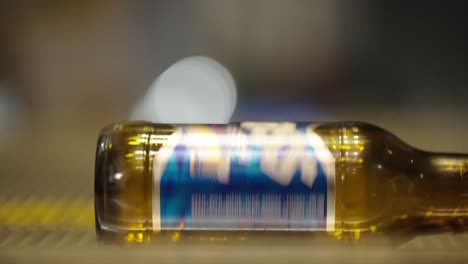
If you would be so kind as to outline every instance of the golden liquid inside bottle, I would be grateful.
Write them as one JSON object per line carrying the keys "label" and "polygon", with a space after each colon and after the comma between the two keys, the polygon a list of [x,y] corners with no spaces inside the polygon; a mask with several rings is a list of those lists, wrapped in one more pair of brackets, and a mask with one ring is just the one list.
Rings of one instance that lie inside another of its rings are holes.
{"label": "golden liquid inside bottle", "polygon": [[[328,233],[339,239],[346,236],[357,239],[366,234],[419,233],[427,230],[432,232],[449,230],[460,231],[468,224],[468,156],[456,154],[438,154],[425,152],[412,148],[384,130],[369,124],[353,122],[327,123],[312,127],[314,132],[319,135],[330,151],[335,161],[335,230]],[[184,231],[182,225],[180,231],[153,230],[152,216],[153,204],[153,162],[160,149],[174,133],[176,126],[155,124],[140,122],[129,122],[109,126],[102,131],[98,142],[96,162],[95,192],[96,224],[98,235],[101,239],[119,240],[131,242],[142,242],[150,240],[166,240],[177,241],[182,239],[211,240],[247,239],[252,236],[270,238],[274,232],[222,231],[208,231],[200,230]],[[297,235],[297,232],[290,232],[280,231],[282,237]],[[299,232],[305,236],[324,232]]]}

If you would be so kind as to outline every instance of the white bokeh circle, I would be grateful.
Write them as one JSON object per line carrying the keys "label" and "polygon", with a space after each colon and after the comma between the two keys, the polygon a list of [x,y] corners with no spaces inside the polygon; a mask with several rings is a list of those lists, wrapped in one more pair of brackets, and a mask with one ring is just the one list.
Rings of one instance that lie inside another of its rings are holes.
{"label": "white bokeh circle", "polygon": [[143,120],[158,123],[228,123],[234,111],[237,97],[235,83],[230,73],[219,63],[207,57],[198,56],[186,58],[177,62],[167,69],[151,86],[144,97],[138,102],[131,116],[132,120]]}

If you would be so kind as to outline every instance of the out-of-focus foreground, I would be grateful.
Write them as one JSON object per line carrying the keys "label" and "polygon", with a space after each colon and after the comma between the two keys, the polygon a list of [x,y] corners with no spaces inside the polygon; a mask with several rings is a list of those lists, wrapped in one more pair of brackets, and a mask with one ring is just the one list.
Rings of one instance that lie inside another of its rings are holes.
{"label": "out-of-focus foreground", "polygon": [[[346,247],[338,257],[333,248],[309,248],[296,241],[275,242],[270,245],[219,247],[214,244],[185,246],[146,247],[138,250],[96,246],[94,233],[93,188],[95,146],[99,130],[106,124],[127,119],[134,105],[158,76],[173,63],[188,56],[201,55],[215,59],[230,71],[236,82],[238,103],[232,120],[293,120],[316,121],[356,120],[369,122],[382,126],[416,147],[435,151],[468,152],[468,108],[467,41],[464,30],[467,9],[452,3],[436,4],[397,3],[393,1],[270,1],[266,0],[244,1],[49,1],[5,1],[0,4],[0,262],[51,261],[132,261],[136,260],[181,262],[189,260],[225,262],[277,260],[281,258],[309,262],[312,258],[335,263],[345,257],[356,262],[436,262],[442,259],[464,260],[468,257],[463,251],[468,245],[468,236],[447,234],[416,238],[397,246],[371,251]],[[171,107],[180,108],[187,106],[173,98]]]}

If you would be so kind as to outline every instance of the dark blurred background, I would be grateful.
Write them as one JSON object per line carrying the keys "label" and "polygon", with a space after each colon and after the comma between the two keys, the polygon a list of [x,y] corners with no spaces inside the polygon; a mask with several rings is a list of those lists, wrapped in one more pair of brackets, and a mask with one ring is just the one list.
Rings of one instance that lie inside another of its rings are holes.
{"label": "dark blurred background", "polygon": [[[120,1],[116,0],[78,1],[64,0],[26,1],[21,0],[0,2],[0,197],[5,204],[0,211],[0,223],[4,234],[23,228],[8,217],[12,206],[28,210],[23,200],[40,201],[74,201],[92,216],[94,150],[98,132],[104,125],[127,118],[132,107],[156,78],[173,63],[188,56],[201,55],[211,57],[225,66],[232,74],[237,85],[238,102],[233,119],[328,121],[353,120],[372,122],[393,132],[414,146],[436,151],[468,152],[468,119],[467,10],[464,1],[346,1],[332,0],[298,1],[265,0],[215,1]],[[66,228],[82,228],[85,233],[92,229],[93,220],[86,216],[79,222],[58,221]],[[56,230],[48,219],[36,228]],[[174,101],[174,107],[183,107]],[[14,197],[17,204],[10,205]],[[11,240],[3,244],[16,244]]]}

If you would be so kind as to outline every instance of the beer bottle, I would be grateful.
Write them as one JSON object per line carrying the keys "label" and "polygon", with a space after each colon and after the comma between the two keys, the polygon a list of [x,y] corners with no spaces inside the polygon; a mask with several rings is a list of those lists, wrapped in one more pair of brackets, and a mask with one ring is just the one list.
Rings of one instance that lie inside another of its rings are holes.
{"label": "beer bottle", "polygon": [[100,238],[117,237],[127,241],[142,242],[155,237],[169,237],[177,240],[181,235],[193,232],[198,234],[235,231],[255,233],[276,232],[282,233],[297,232],[334,234],[338,236],[349,233],[356,237],[362,234],[404,232],[411,232],[419,230],[460,231],[468,224],[468,155],[427,152],[411,147],[390,133],[374,125],[357,122],[322,123],[266,122],[244,122],[225,125],[175,125],[140,122],[123,122],[103,128],[98,141],[95,172],[95,204],[97,233]]}

